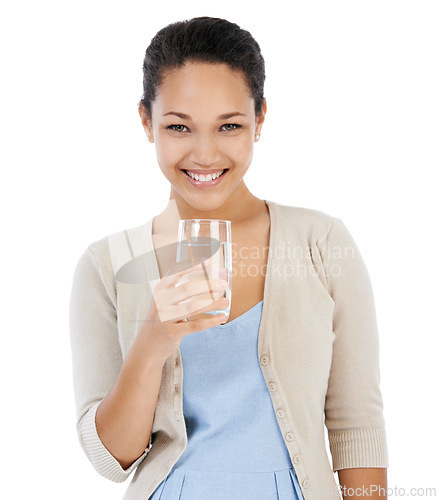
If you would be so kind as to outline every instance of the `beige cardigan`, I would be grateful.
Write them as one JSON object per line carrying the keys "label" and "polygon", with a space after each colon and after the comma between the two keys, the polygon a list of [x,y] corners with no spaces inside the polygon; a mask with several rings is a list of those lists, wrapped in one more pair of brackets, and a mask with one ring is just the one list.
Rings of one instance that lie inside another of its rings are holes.
{"label": "beige cardigan", "polygon": [[[270,393],[277,420],[305,498],[325,500],[341,498],[333,471],[345,468],[368,467],[389,467],[382,396],[380,391],[379,342],[373,293],[368,273],[359,250],[342,220],[317,210],[283,205],[266,200],[271,220],[270,243],[258,344],[259,364]],[[151,442],[141,457],[125,471],[99,440],[95,425],[95,413],[99,404],[112,388],[124,359],[147,313],[153,287],[160,278],[151,236],[152,218],[141,226],[111,234],[90,244],[79,259],[73,278],[70,306],[70,327],[78,436],[86,455],[99,474],[115,482],[125,481],[136,470],[123,498],[127,500],[146,500],[166,477],[185,449],[187,442],[182,396],[183,368],[179,349],[165,363],[152,432]],[[327,428],[333,468],[329,464],[324,436],[324,424]],[[122,267],[126,271],[126,264],[136,264],[120,280]]]}

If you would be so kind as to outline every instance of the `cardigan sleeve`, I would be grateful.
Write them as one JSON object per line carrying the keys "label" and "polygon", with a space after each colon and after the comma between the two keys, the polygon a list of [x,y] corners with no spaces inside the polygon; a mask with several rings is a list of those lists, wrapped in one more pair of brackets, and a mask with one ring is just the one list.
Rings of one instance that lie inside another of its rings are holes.
{"label": "cardigan sleeve", "polygon": [[100,403],[113,387],[123,362],[118,337],[116,302],[114,287],[102,271],[95,255],[88,246],[76,265],[71,292],[69,316],[73,374],[73,382],[76,405],[76,424],[79,441],[87,457],[97,472],[104,477],[115,482],[123,482],[144,459],[152,447],[152,437],[147,448],[140,457],[125,470],[103,444],[96,430],[95,417],[96,411]]}
{"label": "cardigan sleeve", "polygon": [[333,325],[334,338],[332,360],[325,402],[325,423],[327,430],[334,471],[346,468],[375,467],[388,468],[388,454],[382,396],[380,388],[379,345],[378,331],[373,291],[369,275],[362,257],[350,233],[341,219],[333,217],[332,225],[327,236],[321,246],[321,253],[329,292],[334,302]]}

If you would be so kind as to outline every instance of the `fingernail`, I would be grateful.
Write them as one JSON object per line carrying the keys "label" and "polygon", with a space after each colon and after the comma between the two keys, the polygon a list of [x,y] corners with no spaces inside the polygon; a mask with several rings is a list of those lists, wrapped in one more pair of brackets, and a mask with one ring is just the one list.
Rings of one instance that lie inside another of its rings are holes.
{"label": "fingernail", "polygon": [[220,286],[223,288],[228,288],[229,285],[227,281],[223,280],[220,280]]}

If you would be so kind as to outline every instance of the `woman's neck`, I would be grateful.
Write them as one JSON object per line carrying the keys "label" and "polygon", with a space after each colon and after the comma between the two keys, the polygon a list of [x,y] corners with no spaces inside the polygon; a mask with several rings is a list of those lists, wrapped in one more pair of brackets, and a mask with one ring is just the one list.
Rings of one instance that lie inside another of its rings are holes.
{"label": "woman's neck", "polygon": [[175,202],[180,219],[221,219],[230,220],[233,225],[239,225],[251,220],[261,211],[267,210],[264,200],[259,199],[251,193],[242,181],[239,186],[235,189],[222,205],[212,209],[209,207],[204,210],[200,207],[191,205],[176,191],[172,188],[170,195],[169,205]]}

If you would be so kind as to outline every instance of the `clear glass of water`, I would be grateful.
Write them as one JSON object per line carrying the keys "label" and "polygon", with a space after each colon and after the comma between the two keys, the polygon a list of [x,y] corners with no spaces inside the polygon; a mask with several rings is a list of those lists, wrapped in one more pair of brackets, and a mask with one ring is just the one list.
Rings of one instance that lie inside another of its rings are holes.
{"label": "clear glass of water", "polygon": [[[181,219],[179,223],[176,262],[182,262],[185,269],[201,263],[202,265],[200,270],[185,276],[178,282],[177,287],[189,280],[206,280],[209,293],[209,298],[211,304],[222,297],[229,298],[229,303],[225,308],[215,309],[192,316],[190,319],[207,318],[213,315],[226,314],[226,322],[230,315],[232,282],[232,256],[231,221],[216,219]],[[217,280],[227,280],[229,287],[220,292],[213,292],[210,283],[210,279]]]}

